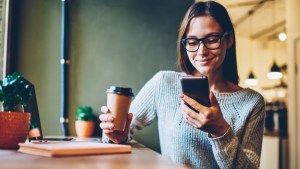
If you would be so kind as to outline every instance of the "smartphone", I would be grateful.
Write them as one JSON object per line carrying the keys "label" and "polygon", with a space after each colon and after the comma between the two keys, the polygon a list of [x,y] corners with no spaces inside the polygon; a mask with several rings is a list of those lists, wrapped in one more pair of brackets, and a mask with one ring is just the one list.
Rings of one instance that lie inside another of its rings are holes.
{"label": "smartphone", "polygon": [[[192,98],[202,105],[209,107],[211,106],[209,98],[209,91],[208,78],[205,76],[182,76],[181,79],[182,93]],[[198,111],[196,110],[186,103],[189,107],[195,111]]]}

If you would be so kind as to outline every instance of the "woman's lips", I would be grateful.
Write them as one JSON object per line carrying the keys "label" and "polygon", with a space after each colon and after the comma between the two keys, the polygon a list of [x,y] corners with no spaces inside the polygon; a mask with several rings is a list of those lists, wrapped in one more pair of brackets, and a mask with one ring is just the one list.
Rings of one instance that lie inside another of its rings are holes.
{"label": "woman's lips", "polygon": [[214,58],[208,58],[210,59],[206,58],[204,59],[195,59],[195,61],[201,64],[207,64]]}

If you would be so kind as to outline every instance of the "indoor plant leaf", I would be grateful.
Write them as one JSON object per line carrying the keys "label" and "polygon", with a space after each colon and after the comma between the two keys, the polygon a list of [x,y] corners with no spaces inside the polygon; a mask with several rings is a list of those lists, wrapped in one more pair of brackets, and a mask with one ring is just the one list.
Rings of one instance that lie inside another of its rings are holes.
{"label": "indoor plant leaf", "polygon": [[31,86],[27,84],[24,83],[24,79],[22,77],[19,73],[16,72],[11,75],[6,76],[3,81],[0,81],[0,99],[3,103],[4,112],[5,111],[16,111],[19,105],[24,106],[28,103],[28,102],[32,96],[32,94],[30,90],[29,90]]}

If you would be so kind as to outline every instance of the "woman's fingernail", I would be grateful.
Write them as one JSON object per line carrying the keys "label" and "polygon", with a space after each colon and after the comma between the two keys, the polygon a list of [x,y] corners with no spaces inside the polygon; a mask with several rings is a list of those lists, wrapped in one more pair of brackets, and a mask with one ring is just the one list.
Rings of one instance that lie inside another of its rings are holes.
{"label": "woman's fingernail", "polygon": [[108,121],[113,121],[114,118],[110,116],[108,117]]}
{"label": "woman's fingernail", "polygon": [[114,125],[113,124],[109,124],[109,129],[113,129]]}
{"label": "woman's fingernail", "polygon": [[101,109],[102,112],[107,112],[107,107],[106,106],[102,106]]}
{"label": "woman's fingernail", "polygon": [[181,99],[182,98],[185,96],[182,94],[179,95]]}

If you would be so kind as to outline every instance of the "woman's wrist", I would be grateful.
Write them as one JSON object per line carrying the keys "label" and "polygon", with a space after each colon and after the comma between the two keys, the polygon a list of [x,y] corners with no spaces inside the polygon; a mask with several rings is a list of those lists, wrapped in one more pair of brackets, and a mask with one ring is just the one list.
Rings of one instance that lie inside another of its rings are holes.
{"label": "woman's wrist", "polygon": [[220,127],[219,131],[218,129],[216,133],[210,133],[211,137],[213,138],[220,137],[226,134],[230,127],[231,126],[227,123],[226,123],[221,127]]}

